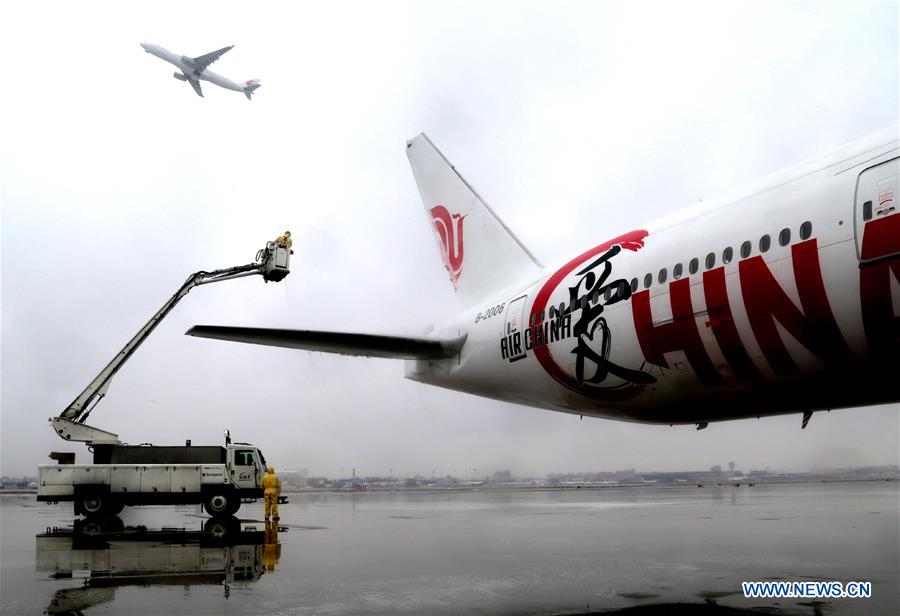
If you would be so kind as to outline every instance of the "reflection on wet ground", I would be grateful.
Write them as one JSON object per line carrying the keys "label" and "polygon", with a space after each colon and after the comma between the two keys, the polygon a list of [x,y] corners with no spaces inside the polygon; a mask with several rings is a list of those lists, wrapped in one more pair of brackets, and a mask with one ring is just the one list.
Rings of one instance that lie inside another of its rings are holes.
{"label": "reflection on wet ground", "polygon": [[120,517],[102,520],[78,520],[69,528],[54,527],[36,536],[35,563],[36,572],[46,572],[55,580],[72,579],[77,572],[86,572],[79,586],[57,590],[44,613],[51,614],[78,614],[100,604],[112,602],[115,598],[115,588],[122,586],[155,586],[166,585],[189,586],[201,584],[221,586],[226,600],[235,582],[254,582],[264,573],[275,571],[280,555],[278,533],[287,530],[266,522],[262,531],[253,526],[244,526],[237,517],[208,519],[201,531],[171,528],[151,530],[143,526],[126,526]]}
{"label": "reflection on wet ground", "polygon": [[[33,496],[0,497],[2,613],[75,614],[414,613],[614,614],[633,615],[682,614],[897,614],[900,565],[900,483],[854,483],[700,489],[647,488],[558,491],[389,492],[296,494],[282,509],[278,527],[261,522],[261,505],[244,505],[239,518],[209,519],[192,506],[128,508],[121,516],[100,522],[73,520],[69,508],[35,503]],[[752,600],[742,597],[741,580],[860,580],[873,582],[872,599]]]}

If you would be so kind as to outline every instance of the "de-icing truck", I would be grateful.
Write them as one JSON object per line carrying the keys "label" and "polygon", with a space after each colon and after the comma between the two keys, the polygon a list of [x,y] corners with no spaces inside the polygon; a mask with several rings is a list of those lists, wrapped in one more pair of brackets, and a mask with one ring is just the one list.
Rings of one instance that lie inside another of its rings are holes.
{"label": "de-icing truck", "polygon": [[74,464],[75,453],[50,453],[59,464],[39,466],[37,500],[44,502],[73,501],[75,515],[96,516],[116,515],[126,506],[166,504],[202,504],[209,514],[215,516],[232,515],[242,504],[264,496],[261,482],[267,463],[258,447],[245,443],[232,443],[227,429],[224,446],[192,446],[189,440],[184,446],[127,445],[118,440],[118,435],[88,425],[84,422],[106,393],[112,378],[159,323],[192,288],[204,284],[259,274],[267,281],[281,281],[289,272],[291,250],[289,246],[269,241],[258,253],[255,263],[210,272],[201,271],[191,275],[172,297],[166,302],[73,402],[58,416],[49,419],[55,433],[66,441],[85,442],[93,453],[93,464]]}

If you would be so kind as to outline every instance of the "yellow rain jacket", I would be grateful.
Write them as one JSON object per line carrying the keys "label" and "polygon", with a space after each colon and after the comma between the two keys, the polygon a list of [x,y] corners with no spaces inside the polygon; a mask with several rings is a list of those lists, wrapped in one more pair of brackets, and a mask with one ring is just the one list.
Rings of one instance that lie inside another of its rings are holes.
{"label": "yellow rain jacket", "polygon": [[272,516],[277,520],[279,519],[278,498],[281,488],[281,483],[274,471],[274,468],[270,466],[261,481],[262,486],[264,490],[264,508],[266,522]]}
{"label": "yellow rain jacket", "polygon": [[280,494],[281,486],[280,480],[275,473],[273,467],[268,467],[267,471],[261,481],[262,486],[266,495],[271,494],[277,495]]}

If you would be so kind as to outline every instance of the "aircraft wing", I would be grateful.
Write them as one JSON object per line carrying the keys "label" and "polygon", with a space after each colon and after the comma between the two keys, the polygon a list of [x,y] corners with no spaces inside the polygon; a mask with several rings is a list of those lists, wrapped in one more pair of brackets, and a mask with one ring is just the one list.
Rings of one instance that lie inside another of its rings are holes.
{"label": "aircraft wing", "polygon": [[187,80],[196,92],[200,97],[204,97],[199,80],[188,78]]}
{"label": "aircraft wing", "polygon": [[417,338],[353,333],[261,328],[197,325],[187,331],[186,335],[273,346],[347,355],[383,358],[433,360],[452,358],[459,353],[466,341],[466,335],[450,339]]}
{"label": "aircraft wing", "polygon": [[216,61],[225,53],[232,49],[233,45],[193,58],[194,67],[198,74],[202,74],[206,69],[210,65]]}

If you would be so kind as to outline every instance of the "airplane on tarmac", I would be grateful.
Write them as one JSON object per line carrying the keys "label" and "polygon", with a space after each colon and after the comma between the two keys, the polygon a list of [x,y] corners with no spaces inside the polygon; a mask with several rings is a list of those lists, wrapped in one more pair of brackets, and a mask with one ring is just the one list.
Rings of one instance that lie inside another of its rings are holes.
{"label": "airplane on tarmac", "polygon": [[900,402],[900,134],[895,126],[764,179],[732,199],[700,203],[602,242],[557,265],[544,268],[423,133],[407,142],[407,154],[447,270],[463,310],[424,339],[352,333],[197,325],[187,335],[350,355],[406,359],[406,378],[477,395],[562,412],[636,422],[708,426],[708,422],[800,412],[804,429],[813,411]]}
{"label": "airplane on tarmac", "polygon": [[200,97],[204,97],[199,81],[206,81],[227,89],[244,93],[249,101],[253,92],[260,87],[261,83],[255,78],[239,84],[209,70],[208,67],[228,51],[232,49],[233,45],[193,58],[183,55],[179,56],[160,46],[145,42],[140,45],[147,52],[176,66],[180,70],[172,75],[177,79],[188,82]]}

